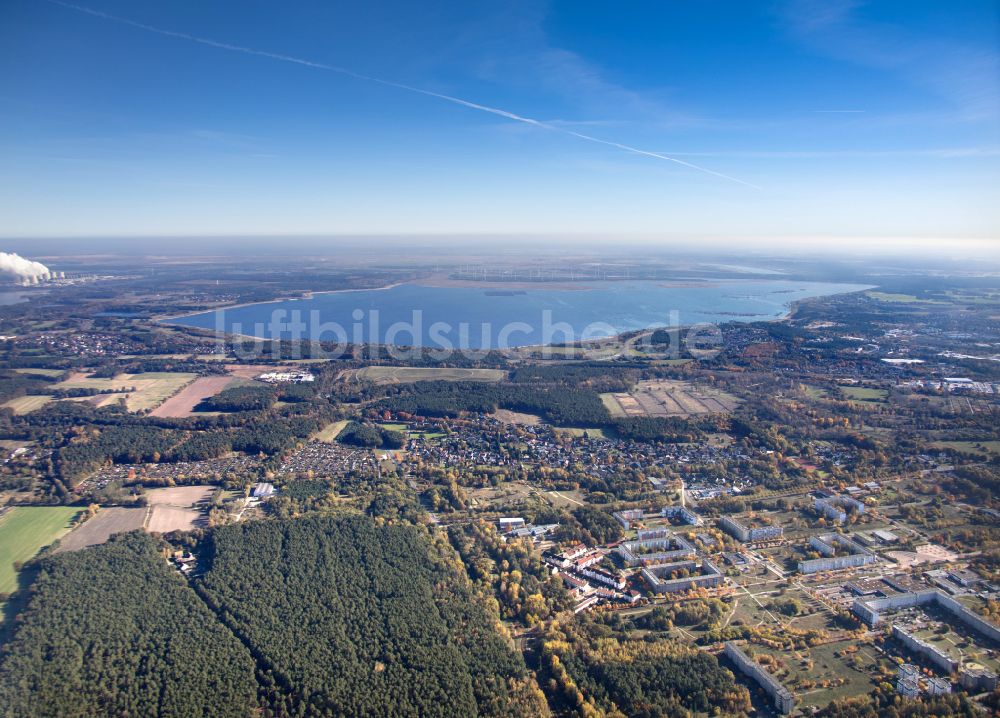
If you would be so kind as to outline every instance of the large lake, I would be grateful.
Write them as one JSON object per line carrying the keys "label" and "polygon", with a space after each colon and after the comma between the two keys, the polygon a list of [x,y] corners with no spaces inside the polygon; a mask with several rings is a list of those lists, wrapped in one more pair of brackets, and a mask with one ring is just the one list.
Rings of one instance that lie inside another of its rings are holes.
{"label": "large lake", "polygon": [[861,290],[869,285],[777,280],[719,280],[698,285],[648,281],[579,283],[579,289],[469,287],[431,287],[407,283],[384,289],[320,293],[308,299],[279,301],[234,307],[168,320],[177,324],[265,338],[301,338],[335,342],[378,343],[431,347],[479,349],[557,343],[613,335],[621,332],[652,327],[735,321],[746,322],[778,319],[786,315],[793,301]]}

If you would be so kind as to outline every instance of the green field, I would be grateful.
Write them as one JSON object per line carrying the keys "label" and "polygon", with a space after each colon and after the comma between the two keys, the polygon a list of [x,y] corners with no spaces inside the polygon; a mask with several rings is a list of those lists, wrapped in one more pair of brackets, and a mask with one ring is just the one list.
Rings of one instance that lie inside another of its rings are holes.
{"label": "green field", "polygon": [[181,372],[149,372],[138,374],[120,374],[112,378],[91,377],[79,373],[52,387],[59,390],[80,389],[90,389],[107,392],[127,393],[128,397],[126,401],[127,407],[130,411],[150,410],[158,406],[197,378],[197,374]]}
{"label": "green field", "polygon": [[23,562],[35,556],[40,549],[50,544],[69,530],[70,522],[80,509],[76,507],[13,507],[0,517],[0,593],[12,593],[17,587],[16,572],[13,565],[16,562]]}
{"label": "green field", "polygon": [[585,433],[589,438],[596,439],[605,439],[607,438],[602,429],[598,428],[555,428],[554,431],[558,434],[563,434],[575,437],[582,437]]}
{"label": "green field", "polygon": [[346,419],[329,424],[317,433],[313,438],[318,441],[326,443],[332,443],[346,426],[348,422]]}
{"label": "green field", "polygon": [[18,368],[13,370],[21,374],[42,376],[47,377],[60,377],[68,371],[63,369],[31,368]]}
{"label": "green field", "polygon": [[506,378],[508,372],[497,369],[461,368],[368,366],[351,372],[347,375],[347,379],[364,380],[380,384],[410,383],[420,381],[477,381],[496,382]]}
{"label": "green field", "polygon": [[811,385],[804,385],[806,394],[812,399],[816,400],[829,398],[829,393],[825,388]]}
{"label": "green field", "polygon": [[627,415],[615,399],[613,394],[605,393],[600,395],[600,398],[605,407],[607,408],[610,415],[615,418],[621,418]]}
{"label": "green field", "polygon": [[5,402],[1,407],[10,409],[17,415],[23,415],[41,408],[52,400],[52,396],[40,395],[25,395]]}
{"label": "green field", "polygon": [[946,304],[946,302],[937,300],[921,299],[913,295],[897,293],[887,293],[875,291],[870,291],[865,294],[871,298],[884,302],[891,303],[908,303],[931,304]]}
{"label": "green field", "polygon": [[938,441],[931,444],[932,448],[948,449],[952,449],[963,452],[980,455],[985,457],[991,455],[1000,455],[1000,440],[994,440],[990,441]]}
{"label": "green field", "polygon": [[840,389],[848,399],[859,401],[876,402],[883,402],[888,396],[888,390],[853,386],[842,386]]}

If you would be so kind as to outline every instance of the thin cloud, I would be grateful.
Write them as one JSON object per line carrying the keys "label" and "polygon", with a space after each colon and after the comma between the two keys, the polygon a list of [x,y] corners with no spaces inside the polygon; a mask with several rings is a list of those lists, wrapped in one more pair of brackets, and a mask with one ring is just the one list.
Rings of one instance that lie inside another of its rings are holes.
{"label": "thin cloud", "polygon": [[356,72],[347,68],[318,62],[283,54],[270,52],[164,29],[106,13],[87,7],[56,0],[46,0],[46,2],[79,12],[146,31],[219,49],[251,55],[336,73],[359,80],[429,97],[532,126],[637,155],[674,163],[694,170],[755,189],[760,187],[740,179],[670,156],[637,148],[626,144],[599,138],[508,111],[456,97]]}
{"label": "thin cloud", "polygon": [[895,73],[908,82],[926,88],[951,104],[965,119],[979,120],[996,118],[1000,111],[1000,55],[994,47],[980,46],[943,37],[921,35],[897,24],[867,20],[857,11],[863,4],[857,0],[786,0],[780,6],[780,12],[787,29],[794,38],[812,50],[840,60]]}
{"label": "thin cloud", "polygon": [[725,157],[759,159],[812,159],[835,158],[929,158],[950,159],[995,157],[1000,156],[1000,147],[991,147],[969,147],[887,150],[775,150],[745,150],[690,152],[670,152],[671,155],[698,157]]}

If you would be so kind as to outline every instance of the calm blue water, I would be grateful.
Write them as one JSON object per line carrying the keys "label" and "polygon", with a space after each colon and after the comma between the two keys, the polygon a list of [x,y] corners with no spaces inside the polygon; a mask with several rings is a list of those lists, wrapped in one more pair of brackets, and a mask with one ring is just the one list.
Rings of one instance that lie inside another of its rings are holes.
{"label": "calm blue water", "polygon": [[440,288],[406,284],[386,289],[317,294],[311,299],[281,301],[226,309],[175,319],[171,323],[267,338],[301,338],[335,342],[380,343],[429,347],[478,349],[568,342],[650,327],[734,321],[747,322],[782,318],[796,300],[866,289],[863,285],[776,280],[720,281],[696,287],[672,287],[653,281],[581,283],[579,290],[550,289]]}

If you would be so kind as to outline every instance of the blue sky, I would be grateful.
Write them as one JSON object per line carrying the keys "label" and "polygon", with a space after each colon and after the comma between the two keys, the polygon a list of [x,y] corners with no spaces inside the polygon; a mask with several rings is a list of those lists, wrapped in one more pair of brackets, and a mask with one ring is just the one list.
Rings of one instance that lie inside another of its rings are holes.
{"label": "blue sky", "polygon": [[[167,31],[327,65],[537,120],[535,125],[433,96],[324,69],[165,35],[45,0],[6,0],[0,7],[0,236],[354,233],[543,233],[670,237],[1000,237],[1000,6],[993,0],[850,0],[555,2],[452,0],[342,2],[85,0],[82,7]],[[711,172],[581,138],[580,134],[690,163]]]}

